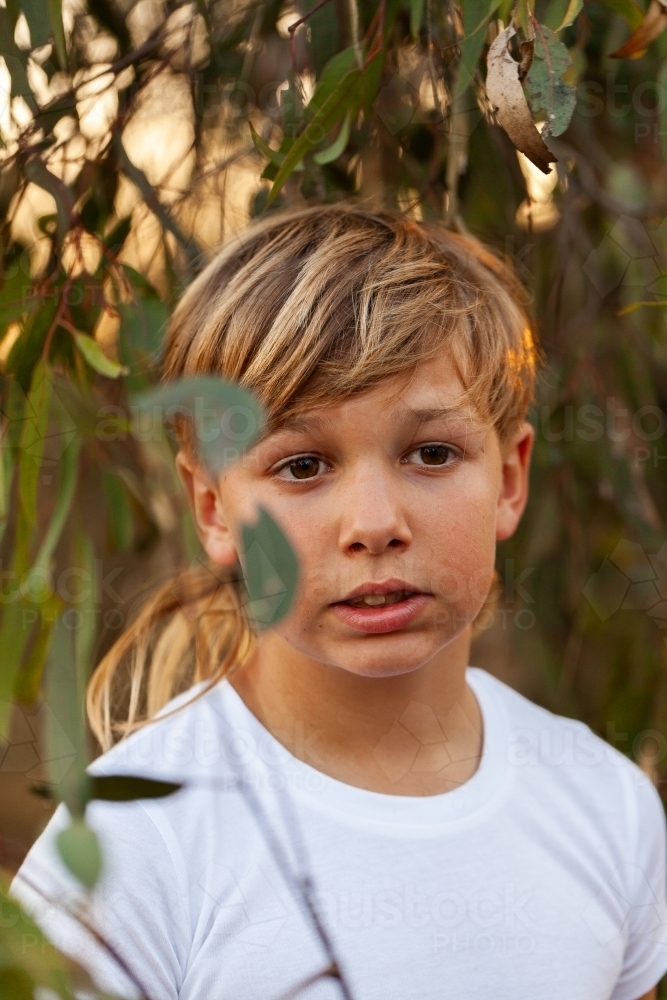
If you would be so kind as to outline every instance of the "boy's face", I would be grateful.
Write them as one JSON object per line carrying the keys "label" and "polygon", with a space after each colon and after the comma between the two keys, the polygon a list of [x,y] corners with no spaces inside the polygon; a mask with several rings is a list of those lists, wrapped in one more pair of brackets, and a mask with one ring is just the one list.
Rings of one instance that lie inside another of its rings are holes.
{"label": "boy's face", "polygon": [[215,564],[232,564],[236,559],[241,522],[254,522],[259,504],[268,509],[285,531],[299,557],[300,588],[289,616],[275,627],[279,635],[302,654],[360,675],[387,676],[418,669],[468,628],[485,601],[493,575],[496,542],[513,534],[525,506],[533,431],[527,422],[503,449],[496,433],[470,409],[455,406],[463,387],[451,363],[439,360],[421,363],[411,377],[401,376],[346,401],[306,413],[258,443],[244,459],[225,469],[216,485],[182,455],[179,464],[205,548]]}

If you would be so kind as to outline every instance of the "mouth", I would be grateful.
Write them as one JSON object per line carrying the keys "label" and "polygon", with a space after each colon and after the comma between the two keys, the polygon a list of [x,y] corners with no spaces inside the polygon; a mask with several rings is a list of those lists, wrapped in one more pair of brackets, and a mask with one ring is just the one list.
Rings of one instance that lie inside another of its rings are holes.
{"label": "mouth", "polygon": [[352,607],[383,607],[393,605],[416,595],[422,592],[414,590],[406,590],[402,589],[384,593],[370,593],[340,602]]}
{"label": "mouth", "polygon": [[340,620],[357,631],[368,633],[383,633],[397,631],[407,626],[418,616],[432,596],[401,580],[389,580],[384,582],[364,584],[350,592],[345,598],[331,605],[332,610]]}

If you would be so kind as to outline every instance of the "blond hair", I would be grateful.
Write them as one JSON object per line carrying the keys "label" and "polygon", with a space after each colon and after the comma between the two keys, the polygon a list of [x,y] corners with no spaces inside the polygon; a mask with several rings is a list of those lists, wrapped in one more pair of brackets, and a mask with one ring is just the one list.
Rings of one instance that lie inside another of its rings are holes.
{"label": "blond hair", "polygon": [[[537,352],[526,292],[508,267],[483,245],[433,224],[413,222],[393,213],[340,204],[294,210],[271,215],[222,247],[184,293],[171,318],[166,345],[164,380],[213,373],[235,381],[255,393],[266,409],[269,426],[277,426],[291,414],[357,394],[390,377],[409,372],[421,361],[446,354],[454,360],[471,404],[491,422],[504,443],[523,419],[533,398]],[[180,574],[157,591],[93,673],[88,690],[88,711],[91,728],[103,749],[149,721],[171,698],[203,680],[214,684],[251,653],[255,637],[244,612],[244,590],[239,576],[201,563]]]}

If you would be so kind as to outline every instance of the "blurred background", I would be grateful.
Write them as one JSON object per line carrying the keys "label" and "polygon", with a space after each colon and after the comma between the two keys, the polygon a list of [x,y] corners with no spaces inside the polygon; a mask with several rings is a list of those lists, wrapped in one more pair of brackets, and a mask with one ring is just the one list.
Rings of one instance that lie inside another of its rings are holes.
{"label": "blurred background", "polygon": [[[76,754],[65,720],[43,696],[54,626],[60,620],[73,634],[72,685],[80,693],[93,666],[121,633],[144,596],[200,551],[174,472],[169,438],[156,441],[131,420],[130,400],[158,379],[165,322],[175,301],[222,240],[235,237],[255,218],[286,205],[350,198],[398,208],[415,219],[434,219],[480,238],[509,260],[533,295],[544,359],[532,418],[538,432],[529,507],[518,535],[498,550],[499,599],[482,621],[472,660],[552,710],[578,718],[641,765],[664,793],[667,774],[667,177],[667,8],[655,0],[646,9],[634,0],[501,0],[300,0],[4,0],[0,10],[0,788],[0,866],[15,870],[52,806],[31,792],[36,782],[60,780]],[[556,764],[568,748],[541,747]]]}

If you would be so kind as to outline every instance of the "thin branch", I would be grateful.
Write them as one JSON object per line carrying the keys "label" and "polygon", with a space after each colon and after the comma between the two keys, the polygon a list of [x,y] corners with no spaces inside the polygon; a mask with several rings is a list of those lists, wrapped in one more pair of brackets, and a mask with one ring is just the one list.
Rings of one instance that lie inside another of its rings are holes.
{"label": "thin branch", "polygon": [[359,34],[359,13],[356,0],[348,0],[348,9],[350,24],[350,32],[357,66],[360,70],[363,65],[363,56]]}
{"label": "thin branch", "polygon": [[15,877],[22,880],[29,889],[50,905],[58,907],[85,929],[116,963],[128,979],[139,992],[142,1000],[151,1000],[151,996],[145,989],[140,980],[122,957],[94,926],[88,922],[82,914],[76,912],[59,899],[51,896],[45,892],[28,877],[21,868]]}
{"label": "thin branch", "polygon": [[190,265],[196,270],[201,254],[194,239],[188,240],[172,216],[159,200],[155,190],[148,180],[144,172],[131,161],[123,145],[119,130],[114,130],[112,140],[125,174],[139,189],[147,206],[159,220],[163,228],[172,233],[185,252]]}

